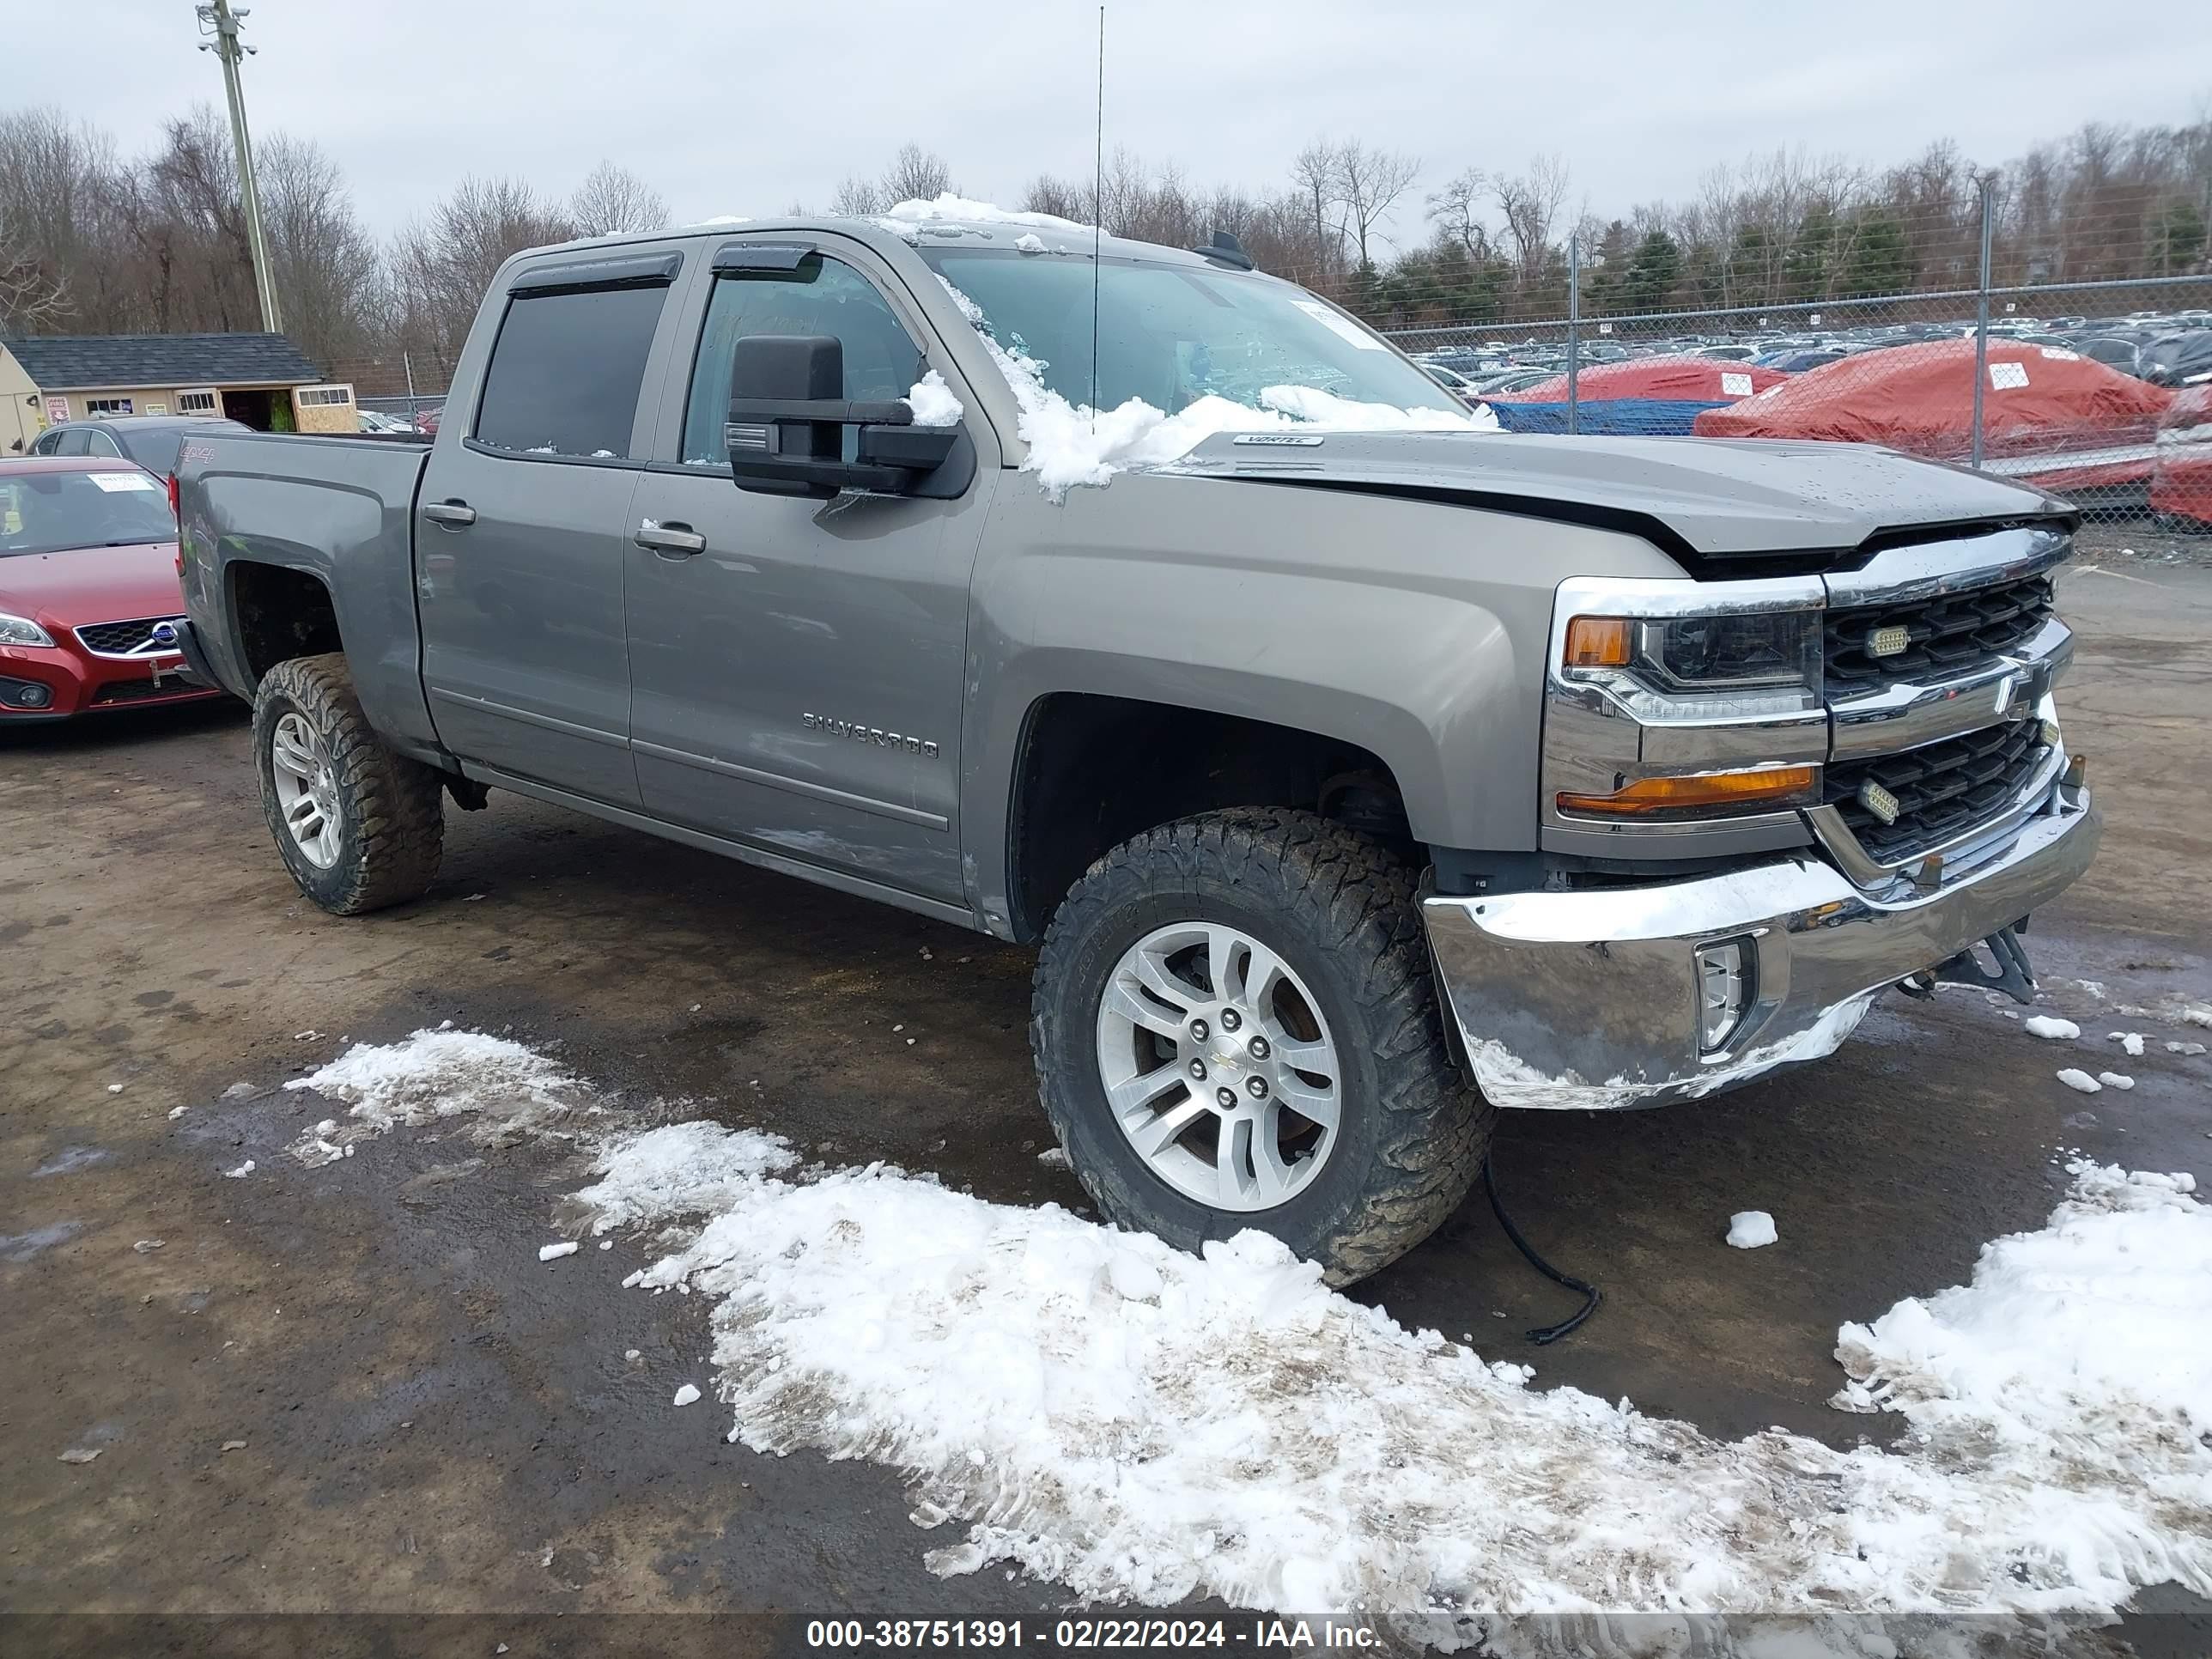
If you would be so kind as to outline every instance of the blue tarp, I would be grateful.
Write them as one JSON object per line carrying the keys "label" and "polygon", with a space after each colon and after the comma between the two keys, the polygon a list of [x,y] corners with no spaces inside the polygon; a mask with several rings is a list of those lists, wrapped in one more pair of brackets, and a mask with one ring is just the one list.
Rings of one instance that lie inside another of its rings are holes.
{"label": "blue tarp", "polygon": [[[1691,435],[1697,414],[1709,409],[1728,406],[1730,400],[1711,401],[1641,399],[1583,400],[1577,405],[1577,431],[1586,434],[1623,435]],[[1532,433],[1565,433],[1569,404],[1563,402],[1534,403],[1500,401],[1487,404],[1504,431]]]}

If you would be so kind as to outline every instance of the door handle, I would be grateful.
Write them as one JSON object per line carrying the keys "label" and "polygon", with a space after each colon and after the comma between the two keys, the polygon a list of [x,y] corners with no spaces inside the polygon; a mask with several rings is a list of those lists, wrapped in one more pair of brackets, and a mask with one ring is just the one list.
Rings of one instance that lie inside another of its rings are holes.
{"label": "door handle", "polygon": [[448,501],[426,503],[422,510],[425,517],[444,527],[456,529],[473,524],[477,517],[475,509],[463,501]]}
{"label": "door handle", "polygon": [[688,557],[703,551],[707,538],[681,523],[661,523],[649,520],[642,521],[634,535],[635,544],[666,558]]}

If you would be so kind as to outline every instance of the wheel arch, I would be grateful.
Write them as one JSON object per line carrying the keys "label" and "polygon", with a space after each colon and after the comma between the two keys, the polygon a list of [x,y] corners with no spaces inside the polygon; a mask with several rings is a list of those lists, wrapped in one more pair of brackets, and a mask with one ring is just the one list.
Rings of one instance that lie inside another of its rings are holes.
{"label": "wheel arch", "polygon": [[1238,708],[1136,698],[1095,691],[1057,690],[1034,696],[1024,708],[1004,788],[1006,919],[1011,937],[1026,941],[1042,938],[1062,896],[1091,864],[1115,845],[1157,826],[1211,811],[1238,806],[1275,806],[1309,811],[1348,823],[1413,856],[1418,841],[1405,781],[1376,749],[1352,737],[1261,718]]}
{"label": "wheel arch", "polygon": [[277,664],[292,658],[344,652],[335,601],[329,584],[319,572],[261,560],[233,558],[223,571],[225,623],[240,667],[255,688]]}

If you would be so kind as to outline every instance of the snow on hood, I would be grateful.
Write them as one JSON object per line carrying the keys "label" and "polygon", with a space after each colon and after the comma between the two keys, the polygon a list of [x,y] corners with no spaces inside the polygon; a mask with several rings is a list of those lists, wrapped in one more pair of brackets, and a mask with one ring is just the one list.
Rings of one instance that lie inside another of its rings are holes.
{"label": "snow on hood", "polygon": [[1106,411],[1073,404],[1044,383],[1039,364],[1027,356],[1008,353],[983,327],[985,314],[974,301],[940,276],[939,280],[971,324],[1013,392],[1019,411],[1018,434],[1030,447],[1021,470],[1035,473],[1051,498],[1061,501],[1072,487],[1104,485],[1119,471],[1174,463],[1207,438],[1231,432],[1497,432],[1498,424],[1487,408],[1467,412],[1349,401],[1316,388],[1290,386],[1266,386],[1256,408],[1210,393],[1171,416],[1135,397]]}

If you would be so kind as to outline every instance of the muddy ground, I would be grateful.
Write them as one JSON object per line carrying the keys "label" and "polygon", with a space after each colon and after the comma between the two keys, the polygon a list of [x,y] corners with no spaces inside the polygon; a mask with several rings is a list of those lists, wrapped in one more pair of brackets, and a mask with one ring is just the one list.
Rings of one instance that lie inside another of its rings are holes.
{"label": "muddy ground", "polygon": [[[689,1095],[721,1120],[770,1128],[836,1162],[887,1158],[1007,1203],[1084,1203],[1072,1177],[1048,1167],[1025,1037],[1030,953],[508,796],[450,821],[444,876],[426,900],[367,920],[333,921],[301,898],[267,842],[238,708],[225,706],[0,735],[0,1611],[58,1612],[798,1610],[957,1615],[1063,1606],[1054,1585],[932,1577],[896,1476],[876,1467],[757,1455],[724,1442],[696,1303],[617,1289],[646,1257],[634,1244],[538,1263],[574,1167],[539,1146],[489,1152],[416,1129],[312,1171],[283,1152],[307,1117],[283,1080],[359,1041],[446,1021],[524,1038],[634,1099]],[[2212,1179],[2212,1060],[2166,1054],[2162,1041],[2208,1035],[2103,1012],[2175,994],[2211,1000],[2212,569],[2123,555],[2117,542],[2063,577],[2063,605],[2083,638],[2064,713],[2108,817],[2100,863],[2030,934],[2050,1008],[2081,1020],[2089,1059],[2030,1039],[1973,992],[1919,1006],[1890,996],[1833,1060],[1713,1101],[1637,1115],[1508,1115],[1495,1154],[1506,1200],[1539,1248],[1605,1288],[1602,1312],[1565,1344],[1534,1351],[1521,1333],[1573,1305],[1518,1261],[1478,1194],[1431,1243],[1355,1293],[1565,1382],[1733,1437],[1775,1424],[1844,1445],[1884,1425],[1829,1409],[1836,1326],[1966,1278],[1984,1240],[2043,1223],[2063,1183],[2057,1149]],[[1752,1254],[1720,1243],[1730,1212],[1772,1211],[1782,1242]],[[2052,1074],[2075,1062],[2133,1073],[2132,1093],[2070,1094]],[[2123,1062],[2107,1029],[2150,1035],[2151,1054]],[[710,1387],[701,1406],[669,1408],[683,1380]]]}

